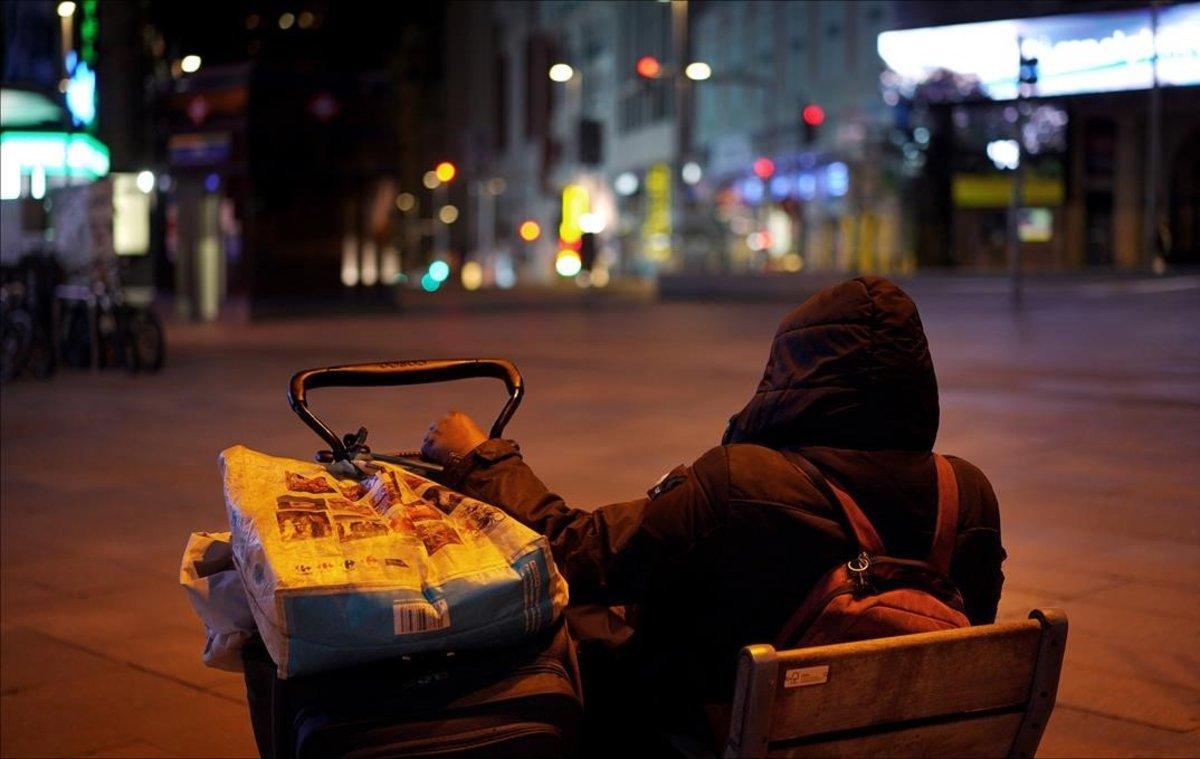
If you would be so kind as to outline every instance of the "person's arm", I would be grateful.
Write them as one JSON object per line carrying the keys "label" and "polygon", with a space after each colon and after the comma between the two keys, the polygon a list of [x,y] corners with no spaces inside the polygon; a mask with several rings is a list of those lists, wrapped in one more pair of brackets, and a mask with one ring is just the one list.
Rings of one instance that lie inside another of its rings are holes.
{"label": "person's arm", "polygon": [[[449,462],[443,478],[447,485],[502,509],[531,528],[546,535],[559,568],[571,587],[572,603],[600,603],[614,605],[638,602],[651,575],[660,567],[680,557],[699,540],[723,524],[726,517],[728,467],[724,448],[714,448],[689,467],[677,468],[643,498],[604,506],[591,512],[568,507],[562,498],[549,490],[522,459],[518,446],[511,441],[487,440],[478,444],[470,434],[457,441],[442,419],[431,433],[432,444],[426,444],[425,453]],[[447,442],[460,448],[472,445],[466,456],[447,451]]]}
{"label": "person's arm", "polygon": [[954,465],[962,494],[961,503],[977,504],[978,514],[964,515],[970,526],[958,534],[951,570],[951,578],[962,595],[965,613],[973,625],[988,624],[995,622],[1004,579],[1002,564],[1007,556],[1001,542],[1000,521],[997,498],[990,483],[980,470],[962,459],[949,457]]}

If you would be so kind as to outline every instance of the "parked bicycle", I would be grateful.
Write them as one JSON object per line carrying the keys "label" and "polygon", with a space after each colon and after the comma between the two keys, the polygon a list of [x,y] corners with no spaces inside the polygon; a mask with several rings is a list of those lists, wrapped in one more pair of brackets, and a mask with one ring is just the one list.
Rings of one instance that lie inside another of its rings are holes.
{"label": "parked bicycle", "polygon": [[62,355],[66,364],[74,367],[123,368],[135,372],[155,372],[161,369],[165,360],[165,337],[161,322],[150,308],[129,303],[125,298],[112,266],[99,261],[93,268],[91,282],[86,285],[68,285],[57,287],[57,297],[60,305],[59,334]]}
{"label": "parked bicycle", "polygon": [[53,308],[50,298],[59,270],[52,257],[35,254],[24,257],[16,266],[4,267],[0,282],[0,313],[2,320],[0,331],[0,381],[7,382],[27,372],[42,380],[53,374],[56,366],[56,352],[54,343]]}

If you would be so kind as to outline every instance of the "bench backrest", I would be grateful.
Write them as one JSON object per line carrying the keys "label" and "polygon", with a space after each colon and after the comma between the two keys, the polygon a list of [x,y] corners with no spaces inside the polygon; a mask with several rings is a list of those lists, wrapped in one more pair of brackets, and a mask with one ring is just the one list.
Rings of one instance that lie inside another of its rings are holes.
{"label": "bench backrest", "polygon": [[769,645],[748,646],[740,655],[726,757],[801,756],[1033,756],[1054,705],[1067,632],[1066,614],[1057,608],[1031,611],[1029,620],[778,652]]}

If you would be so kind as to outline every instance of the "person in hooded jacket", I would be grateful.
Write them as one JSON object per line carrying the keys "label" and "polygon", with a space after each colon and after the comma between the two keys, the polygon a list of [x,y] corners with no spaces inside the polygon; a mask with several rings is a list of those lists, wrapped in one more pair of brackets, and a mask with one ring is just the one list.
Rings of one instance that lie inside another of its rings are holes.
{"label": "person in hooded jacket", "polygon": [[[622,644],[624,665],[607,672],[630,713],[650,709],[657,722],[667,705],[727,702],[731,697],[738,650],[745,645],[773,640],[822,575],[857,552],[839,511],[794,463],[802,458],[855,499],[881,536],[891,557],[924,559],[930,552],[938,506],[933,447],[939,423],[938,384],[916,304],[898,286],[882,278],[860,277],[822,290],[786,316],[777,330],[761,382],[747,405],[730,419],[721,444],[704,453],[690,466],[676,468],[640,498],[587,511],[571,508],[533,473],[513,441],[489,439],[469,417],[455,411],[430,427],[422,453],[446,465],[445,482],[464,493],[497,506],[548,538],[557,564],[569,584],[572,605],[595,604],[635,608],[632,637]],[[998,504],[991,485],[979,469],[963,459],[948,456],[957,482],[960,501],[957,538],[950,571],[972,625],[994,622],[1003,581]]]}

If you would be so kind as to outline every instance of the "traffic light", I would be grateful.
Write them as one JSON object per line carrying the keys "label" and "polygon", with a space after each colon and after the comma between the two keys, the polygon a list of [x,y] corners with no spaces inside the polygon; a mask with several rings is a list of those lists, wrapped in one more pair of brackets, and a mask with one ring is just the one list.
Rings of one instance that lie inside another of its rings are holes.
{"label": "traffic light", "polygon": [[662,73],[662,67],[660,62],[653,56],[647,55],[640,57],[636,63],[635,70],[639,77],[646,79],[657,79],[661,77]]}
{"label": "traffic light", "polygon": [[818,127],[825,122],[826,115],[824,109],[820,106],[814,103],[810,103],[802,109],[802,120],[804,132],[804,145],[811,145],[817,140],[818,134]]}

